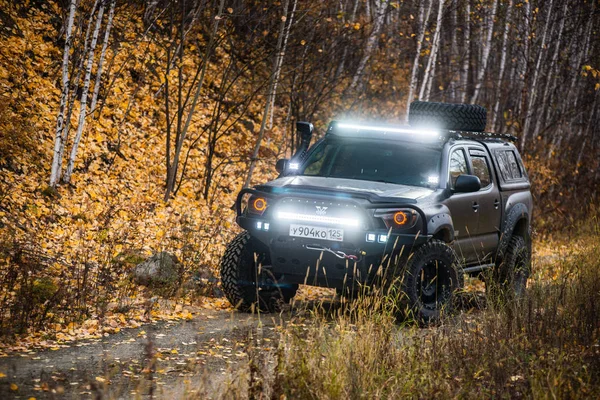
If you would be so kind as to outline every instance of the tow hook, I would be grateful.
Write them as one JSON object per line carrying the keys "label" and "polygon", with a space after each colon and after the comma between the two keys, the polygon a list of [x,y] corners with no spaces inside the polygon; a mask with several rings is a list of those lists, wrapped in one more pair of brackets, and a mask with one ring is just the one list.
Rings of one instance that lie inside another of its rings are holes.
{"label": "tow hook", "polygon": [[[328,252],[341,259],[347,259],[355,261],[359,261],[359,256],[350,254],[346,254],[345,252],[333,250],[329,248],[321,246],[315,245],[305,245],[306,250],[311,250],[323,252]],[[365,252],[360,252],[363,253]]]}

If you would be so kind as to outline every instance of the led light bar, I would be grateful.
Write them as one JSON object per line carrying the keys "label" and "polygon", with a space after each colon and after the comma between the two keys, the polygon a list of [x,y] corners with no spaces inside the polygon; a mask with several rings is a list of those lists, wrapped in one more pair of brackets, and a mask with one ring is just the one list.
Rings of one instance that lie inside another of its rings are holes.
{"label": "led light bar", "polygon": [[397,133],[415,134],[431,136],[438,136],[440,133],[436,131],[432,130],[408,129],[402,128],[396,128],[380,126],[374,126],[358,125],[343,123],[338,123],[336,127],[344,129],[362,130],[382,132]]}
{"label": "led light bar", "polygon": [[326,223],[344,225],[356,227],[360,226],[360,219],[346,218],[332,217],[312,215],[302,214],[281,211],[277,213],[277,219],[293,220]]}

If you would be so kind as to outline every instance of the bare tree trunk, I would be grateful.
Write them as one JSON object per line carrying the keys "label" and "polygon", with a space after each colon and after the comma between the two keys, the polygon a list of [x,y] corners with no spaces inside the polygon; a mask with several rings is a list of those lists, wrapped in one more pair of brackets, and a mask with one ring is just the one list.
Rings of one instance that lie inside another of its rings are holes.
{"label": "bare tree trunk", "polygon": [[[244,188],[249,187],[252,179],[253,172],[255,168],[263,138],[266,128],[266,124],[273,94],[273,90],[275,86],[276,77],[278,73],[277,69],[281,67],[281,61],[280,59],[283,55],[281,51],[283,43],[283,40],[286,23],[286,19],[287,18],[282,18],[278,39],[275,60],[274,58],[273,68],[268,89],[267,95],[260,128],[255,147],[253,151],[246,180],[244,184]],[[289,0],[284,0],[283,6],[284,16],[285,17],[287,14],[289,4]]]}
{"label": "bare tree trunk", "polygon": [[496,92],[494,106],[493,116],[491,125],[491,129],[495,131],[496,123],[500,109],[500,99],[502,91],[502,83],[506,62],[508,46],[508,36],[510,29],[512,12],[513,0],[509,0],[506,16],[504,33],[503,34],[503,38],[501,54],[500,67],[496,87]]}
{"label": "bare tree trunk", "polygon": [[353,22],[356,20],[356,16],[360,0],[355,0],[354,3],[353,9],[350,21]]}
{"label": "bare tree trunk", "polygon": [[[524,9],[524,23],[525,31],[523,36],[524,38],[524,48],[522,62],[522,70],[523,82],[521,90],[521,97],[519,109],[520,114],[523,118],[527,117],[528,110],[527,108],[528,100],[527,102],[528,94],[529,67],[530,55],[530,36],[531,32],[530,28],[531,22],[531,2],[525,2]],[[521,151],[523,151],[525,147],[526,139],[524,131],[522,129],[522,135],[520,143],[521,147]]]}
{"label": "bare tree trunk", "polygon": [[297,6],[297,0],[294,0],[292,9],[284,36],[283,46],[279,58],[279,64],[276,68],[276,73],[270,107],[269,128],[270,130],[273,125],[273,118],[275,101],[277,93],[277,89],[279,81],[280,74],[283,62],[285,55],[290,32],[292,26],[295,13]]}
{"label": "bare tree trunk", "polygon": [[419,100],[422,100],[425,96],[426,87],[427,87],[429,79],[434,79],[430,76],[434,68],[433,66],[435,62],[439,48],[440,38],[442,26],[441,25],[443,13],[444,0],[439,0],[438,8],[438,12],[436,22],[436,28],[433,41],[432,47],[424,75],[419,95]]}
{"label": "bare tree trunk", "polygon": [[546,83],[542,98],[542,104],[536,117],[536,122],[533,134],[534,140],[538,135],[543,121],[546,114],[546,107],[549,96],[549,87],[555,87],[558,64],[558,58],[560,50],[563,30],[564,28],[566,12],[568,3],[565,3],[561,19],[558,36],[556,43],[555,50],[548,68],[548,76],[546,76]]}
{"label": "bare tree trunk", "polygon": [[68,71],[70,50],[72,42],[72,29],[77,6],[77,0],[71,0],[70,5],[67,23],[66,35],[62,65],[62,86],[60,103],[55,134],[54,155],[51,169],[50,186],[55,188],[58,183],[62,166],[62,161],[61,150],[64,146],[64,142],[66,138],[63,137],[64,133],[65,111],[67,99],[69,95],[69,76]]}
{"label": "bare tree trunk", "polygon": [[111,3],[108,16],[107,24],[105,29],[105,33],[99,61],[98,60],[98,64],[96,76],[90,109],[90,113],[93,113],[95,109],[101,81],[103,66],[104,61],[109,39],[112,26],[113,19],[116,0],[112,0]]}
{"label": "bare tree trunk", "polygon": [[452,5],[452,19],[451,48],[449,60],[449,73],[450,79],[448,87],[451,101],[454,102],[456,99],[456,88],[455,71],[453,66],[458,58],[458,50],[457,37],[455,33],[458,31],[457,4],[457,2],[453,0]]}
{"label": "bare tree trunk", "polygon": [[[220,20],[221,20],[224,6],[224,0],[220,0],[219,7],[217,14],[214,19],[212,32],[204,56],[201,74],[197,84],[195,93],[184,125],[177,133],[175,148],[175,152],[173,156],[173,161],[171,164],[167,159],[167,182],[164,200],[168,202],[175,188],[177,173],[181,152],[192,118],[203,84],[207,71],[209,60],[211,56]],[[180,103],[180,112],[183,113],[183,104]],[[180,43],[181,48],[183,48],[183,43]]]}
{"label": "bare tree trunk", "polygon": [[427,81],[427,87],[425,96],[424,100],[429,101],[431,93],[431,91],[435,77],[435,73],[437,61],[437,57],[439,52],[439,47],[438,45],[438,49],[433,55],[433,57],[431,69],[431,73],[429,78]]}
{"label": "bare tree trunk", "polygon": [[492,44],[492,40],[494,27],[494,21],[496,14],[498,0],[494,0],[490,16],[488,20],[487,35],[483,51],[481,63],[478,73],[474,93],[471,99],[471,103],[476,103],[478,99],[484,79],[490,52]]}
{"label": "bare tree trunk", "polygon": [[470,26],[471,22],[470,9],[470,0],[466,0],[465,16],[464,37],[464,48],[465,54],[461,70],[461,86],[462,92],[461,101],[463,104],[466,100],[467,95],[468,81],[470,65]]}
{"label": "bare tree trunk", "polygon": [[93,33],[89,51],[83,88],[80,103],[80,110],[79,121],[76,135],[74,139],[71,151],[63,181],[66,183],[70,182],[74,167],[74,163],[77,155],[79,145],[85,124],[85,120],[87,115],[87,98],[90,84],[92,68],[94,60],[94,55],[104,10],[104,2],[101,3],[96,20],[96,25]]}
{"label": "bare tree trunk", "polygon": [[529,138],[529,129],[531,121],[531,115],[535,103],[537,91],[537,83],[541,66],[541,62],[543,57],[546,52],[546,40],[548,36],[549,25],[552,17],[552,12],[553,0],[549,1],[548,9],[542,40],[533,74],[532,82],[527,110],[523,127],[523,143]]}
{"label": "bare tree trunk", "polygon": [[367,64],[371,56],[374,49],[379,41],[379,36],[384,23],[385,14],[390,0],[375,0],[375,14],[376,12],[374,27],[369,37],[362,57],[360,61],[352,82],[350,86],[351,91],[357,87]]}
{"label": "bare tree trunk", "polygon": [[427,9],[426,17],[424,19],[424,7],[426,0],[421,1],[419,7],[419,18],[418,16],[419,32],[417,38],[417,47],[410,80],[409,91],[407,102],[406,118],[408,119],[408,113],[410,105],[413,99],[414,94],[417,84],[418,71],[420,55],[422,48],[427,24],[428,24],[430,14],[433,2],[433,0],[429,1],[429,5]]}

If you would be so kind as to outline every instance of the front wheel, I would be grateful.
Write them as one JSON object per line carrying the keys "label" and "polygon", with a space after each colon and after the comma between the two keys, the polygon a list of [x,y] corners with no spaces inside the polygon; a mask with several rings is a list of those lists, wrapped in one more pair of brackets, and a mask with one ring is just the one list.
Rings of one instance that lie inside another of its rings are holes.
{"label": "front wheel", "polygon": [[248,232],[242,232],[235,237],[227,247],[220,264],[222,288],[226,297],[232,305],[241,311],[250,312],[256,311],[271,312],[279,310],[282,303],[287,303],[295,296],[298,285],[290,285],[283,287],[263,284],[265,280],[258,274],[259,266],[264,270],[270,263],[268,252],[264,249],[252,238]]}
{"label": "front wheel", "polygon": [[463,287],[464,278],[460,262],[454,250],[444,242],[437,240],[432,240],[417,248],[408,261],[402,279],[402,287],[410,309],[414,314],[415,318],[425,323],[438,321],[443,313],[449,313],[452,309],[455,292]]}

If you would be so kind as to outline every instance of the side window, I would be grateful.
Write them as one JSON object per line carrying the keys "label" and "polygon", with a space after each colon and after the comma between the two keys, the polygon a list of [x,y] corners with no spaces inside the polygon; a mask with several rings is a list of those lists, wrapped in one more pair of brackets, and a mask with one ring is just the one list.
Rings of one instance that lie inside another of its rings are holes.
{"label": "side window", "polygon": [[486,159],[484,156],[476,155],[471,155],[471,160],[473,168],[474,175],[480,179],[481,183],[481,187],[484,188],[491,184],[489,167]]}
{"label": "side window", "polygon": [[495,151],[496,158],[502,175],[505,181],[518,180],[522,178],[522,172],[516,157],[514,151],[510,150]]}
{"label": "side window", "polygon": [[512,176],[513,179],[518,179],[522,178],[522,175],[521,170],[517,161],[515,153],[512,151],[506,151],[508,160],[509,163]]}
{"label": "side window", "polygon": [[450,159],[449,168],[451,183],[451,187],[454,188],[457,177],[464,174],[468,174],[468,169],[465,154],[462,148],[454,151],[451,155]]}

